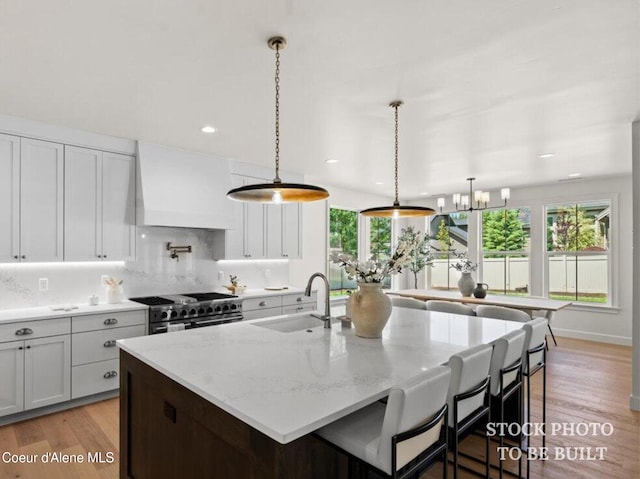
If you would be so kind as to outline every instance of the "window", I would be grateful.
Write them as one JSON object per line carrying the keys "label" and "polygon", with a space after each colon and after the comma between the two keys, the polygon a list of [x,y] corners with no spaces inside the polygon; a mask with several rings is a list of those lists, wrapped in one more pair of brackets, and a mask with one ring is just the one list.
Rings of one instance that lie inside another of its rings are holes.
{"label": "window", "polygon": [[[329,254],[336,252],[346,253],[354,257],[358,257],[358,215],[357,211],[330,207],[329,212]],[[354,290],[357,286],[356,280],[349,280],[343,268],[329,262],[329,278],[331,291],[331,295],[340,296],[347,294],[347,291]]]}
{"label": "window", "polygon": [[[383,218],[371,217],[369,225],[369,245],[370,253],[367,257],[372,257],[377,260],[384,261],[388,260],[391,256],[392,244],[392,222],[390,218]],[[383,282],[383,287],[387,288],[391,288],[391,277],[387,277]]]}
{"label": "window", "polygon": [[547,266],[548,272],[547,289],[549,298],[591,303],[609,303],[609,252],[611,207],[609,201],[592,201],[576,203],[548,205],[546,209],[547,223]]}
{"label": "window", "polygon": [[482,274],[483,282],[489,285],[489,292],[508,295],[529,295],[530,273],[529,257],[530,247],[530,208],[525,208],[482,211],[482,257],[483,267]]}
{"label": "window", "polygon": [[434,215],[430,220],[431,246],[434,252],[434,260],[433,267],[427,269],[430,276],[430,287],[436,289],[457,289],[457,282],[460,276],[459,272],[450,268],[451,263],[455,261],[454,252],[459,253],[468,252],[468,213],[452,213],[448,214]]}

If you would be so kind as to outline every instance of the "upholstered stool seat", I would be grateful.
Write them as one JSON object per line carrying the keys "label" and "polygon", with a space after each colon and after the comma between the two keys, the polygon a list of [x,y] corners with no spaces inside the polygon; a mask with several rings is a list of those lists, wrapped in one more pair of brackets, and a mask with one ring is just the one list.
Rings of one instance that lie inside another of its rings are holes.
{"label": "upholstered stool seat", "polygon": [[424,310],[426,309],[426,305],[425,301],[421,301],[413,298],[400,297],[394,296],[390,296],[392,305],[394,307],[402,307],[407,308]]}
{"label": "upholstered stool seat", "polygon": [[525,323],[530,321],[531,317],[525,312],[517,309],[498,306],[485,305],[481,305],[476,308],[476,315],[478,316],[504,320],[521,322]]}
{"label": "upholstered stool seat", "polygon": [[472,316],[476,315],[472,307],[462,304],[454,302],[449,301],[435,300],[428,300],[426,303],[426,310],[433,311]]}

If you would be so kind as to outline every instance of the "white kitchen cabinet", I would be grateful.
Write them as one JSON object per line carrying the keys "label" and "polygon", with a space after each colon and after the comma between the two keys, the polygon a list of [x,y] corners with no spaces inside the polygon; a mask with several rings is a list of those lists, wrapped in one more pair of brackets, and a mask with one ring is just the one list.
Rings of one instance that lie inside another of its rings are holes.
{"label": "white kitchen cabinet", "polygon": [[300,258],[300,227],[301,207],[299,203],[288,203],[280,205],[272,204],[267,205],[267,220],[266,224],[267,234],[267,254],[269,258],[278,259],[295,259]]}
{"label": "white kitchen cabinet", "polygon": [[133,258],[135,241],[134,227],[135,223],[135,159],[129,156],[70,146],[65,146],[65,241],[64,256],[67,261],[123,260]]}
{"label": "white kitchen cabinet", "polygon": [[304,312],[309,312],[317,310],[317,291],[313,291],[311,296],[306,296],[302,293],[272,294],[266,296],[250,297],[243,300],[242,308],[243,310],[243,319],[247,320],[271,317],[286,314],[294,314]]}
{"label": "white kitchen cabinet", "polygon": [[[254,202],[239,202],[228,199],[228,207],[234,209],[234,216],[239,219],[237,228],[232,230],[214,230],[214,259],[296,259],[301,257],[301,207],[299,203],[273,204],[266,204]],[[272,181],[238,175],[233,175],[232,183],[234,188],[245,185]]]}
{"label": "white kitchen cabinet", "polygon": [[27,261],[31,262],[58,261],[63,260],[63,179],[64,169],[63,146],[57,143],[0,135],[0,223],[3,227],[0,233],[0,262],[10,262]]}
{"label": "white kitchen cabinet", "polygon": [[65,335],[26,340],[24,348],[24,410],[32,409],[69,400],[71,396],[71,344],[70,335]]}
{"label": "white kitchen cabinet", "polygon": [[64,162],[63,145],[55,143],[31,139],[21,138],[20,159],[20,253],[13,256],[19,256],[20,260],[32,262],[63,261],[63,188]]}
{"label": "white kitchen cabinet", "polygon": [[[233,210],[233,215],[236,219],[236,228],[227,230],[214,230],[214,259],[263,259],[267,257],[265,232],[266,218],[266,207],[263,203],[247,202],[242,202],[226,199],[229,208]],[[232,175],[232,188],[241,186],[260,182],[264,180],[236,175]]]}
{"label": "white kitchen cabinet", "polygon": [[0,416],[4,416],[22,411],[24,408],[24,341],[13,341],[15,342],[0,343],[0,376]]}

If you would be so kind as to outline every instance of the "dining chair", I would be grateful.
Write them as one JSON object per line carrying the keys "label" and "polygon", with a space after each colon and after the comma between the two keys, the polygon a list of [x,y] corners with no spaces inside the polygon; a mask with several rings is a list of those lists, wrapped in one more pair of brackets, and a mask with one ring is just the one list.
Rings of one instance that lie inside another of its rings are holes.
{"label": "dining chair", "polygon": [[478,316],[504,320],[521,322],[525,323],[531,321],[531,316],[525,312],[517,309],[499,306],[485,305],[481,305],[476,307],[476,315]]}
{"label": "dining chair", "polygon": [[416,309],[424,310],[427,309],[425,301],[421,301],[413,298],[400,297],[394,296],[389,298],[391,298],[391,302],[393,307],[400,307]]}
{"label": "dining chair", "polygon": [[[548,328],[548,320],[545,318],[536,318],[523,325],[525,335],[524,346],[522,356],[522,373],[526,380],[526,406],[527,413],[526,422],[531,424],[531,401],[530,378],[539,371],[542,371],[542,427],[543,432],[542,439],[542,447],[544,448],[546,444],[546,336],[546,332]],[[527,461],[527,479],[529,476],[529,461]]]}
{"label": "dining chair", "polygon": [[[518,424],[522,425],[522,357],[526,333],[524,329],[519,329],[503,336],[494,341],[490,367],[490,387],[492,416],[494,421],[501,424],[507,422],[505,416],[505,406],[509,398],[517,393],[517,418]],[[499,461],[499,478],[503,478],[503,461]],[[504,434],[499,434],[499,446],[504,448]],[[522,474],[522,462],[518,459],[518,479]]]}
{"label": "dining chair", "polygon": [[389,393],[387,404],[376,402],[330,424],[316,431],[316,435],[348,455],[350,459],[359,461],[361,477],[366,477],[370,469],[385,478],[404,478],[417,474],[441,456],[443,461],[443,478],[447,478],[447,453],[448,441],[446,424],[448,420],[447,394],[451,373],[450,367],[439,366],[428,370],[392,388]]}
{"label": "dining chair", "polygon": [[448,313],[472,316],[476,315],[472,307],[462,304],[449,301],[439,300],[427,300],[426,303],[426,309],[430,311],[434,311]]}
{"label": "dining chair", "polygon": [[[458,477],[458,457],[460,441],[478,425],[490,422],[490,413],[489,394],[490,378],[489,374],[492,352],[492,345],[481,344],[451,356],[447,364],[451,369],[451,378],[447,395],[447,403],[451,412],[449,416],[449,434],[450,446],[453,450],[453,463],[454,479]],[[486,443],[485,448],[485,477],[489,479],[489,436],[485,430]]]}

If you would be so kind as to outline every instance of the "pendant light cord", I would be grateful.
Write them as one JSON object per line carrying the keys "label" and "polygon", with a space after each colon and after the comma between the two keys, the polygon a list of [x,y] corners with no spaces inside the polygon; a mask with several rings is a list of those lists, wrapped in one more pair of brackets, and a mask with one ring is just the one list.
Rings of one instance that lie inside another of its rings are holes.
{"label": "pendant light cord", "polygon": [[280,151],[280,125],[279,121],[280,115],[280,50],[280,44],[276,42],[276,58],[275,81],[275,167],[276,167],[274,183],[280,183],[281,181],[279,175],[280,159],[279,155]]}
{"label": "pendant light cord", "polygon": [[395,196],[394,205],[399,205],[398,194],[398,151],[399,139],[398,128],[398,107],[401,105],[397,102],[393,105],[395,112]]}

